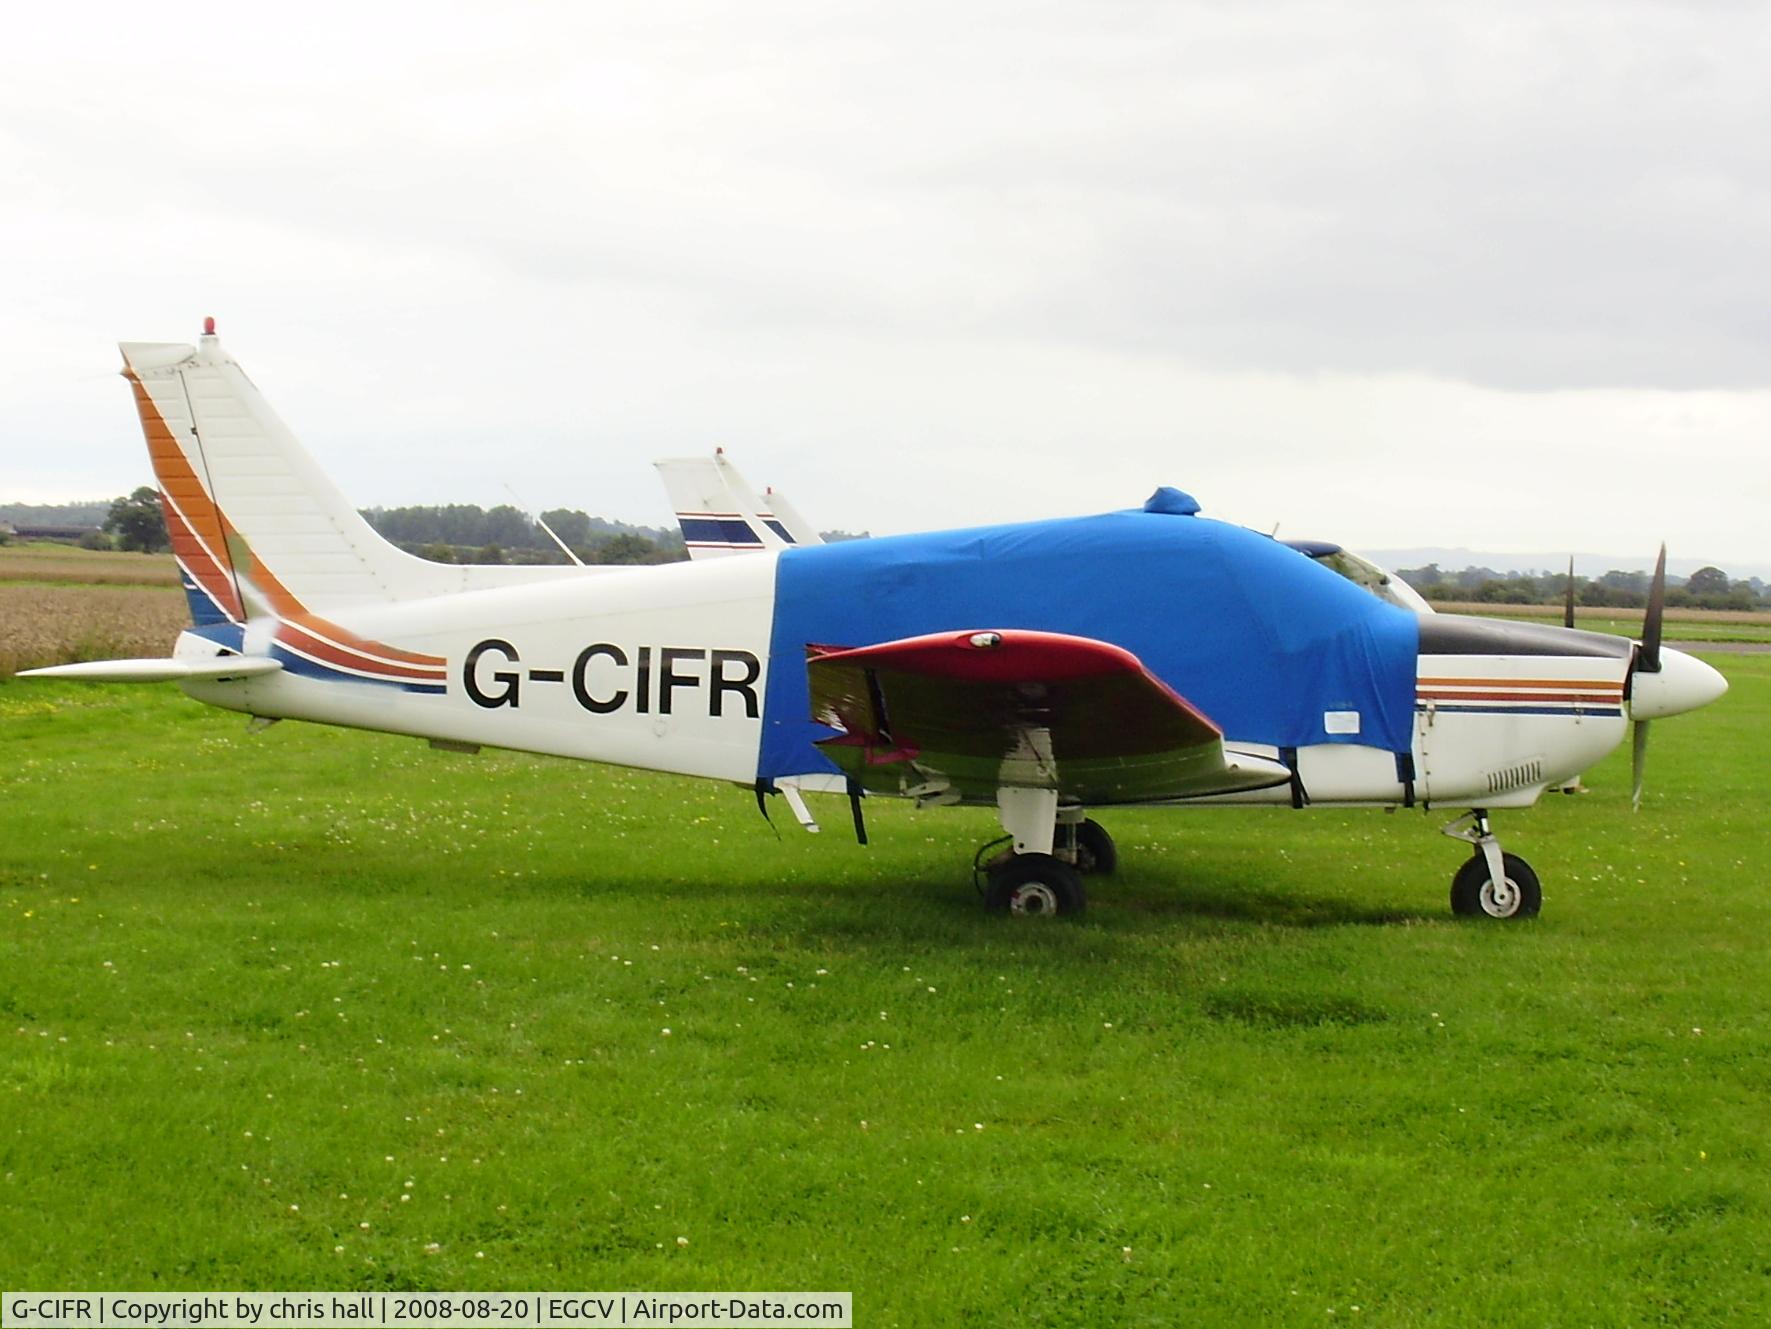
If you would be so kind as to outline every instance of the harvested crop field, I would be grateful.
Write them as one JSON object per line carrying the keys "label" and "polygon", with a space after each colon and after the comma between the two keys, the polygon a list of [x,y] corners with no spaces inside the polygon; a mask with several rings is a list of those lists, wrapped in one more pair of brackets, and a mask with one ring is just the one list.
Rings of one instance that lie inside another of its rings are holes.
{"label": "harvested crop field", "polygon": [[54,585],[0,581],[0,679],[36,666],[93,659],[165,656],[190,619],[185,597],[176,587],[100,585]]}

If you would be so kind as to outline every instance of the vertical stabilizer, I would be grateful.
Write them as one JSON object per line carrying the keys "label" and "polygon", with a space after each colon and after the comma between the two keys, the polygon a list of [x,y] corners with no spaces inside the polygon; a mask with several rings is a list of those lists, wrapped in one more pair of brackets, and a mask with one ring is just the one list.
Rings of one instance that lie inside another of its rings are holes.
{"label": "vertical stabilizer", "polygon": [[239,618],[240,597],[253,589],[241,575],[249,559],[261,564],[290,595],[305,605],[335,608],[386,602],[436,593],[437,582],[428,565],[388,544],[369,527],[309,456],[211,331],[196,346],[124,344],[125,376],[131,380],[171,526],[183,525],[190,536],[182,542],[197,564],[187,568],[204,591],[212,593],[216,564],[226,569],[234,584],[234,601],[221,606]]}
{"label": "vertical stabilizer", "polygon": [[574,567],[446,565],[417,558],[388,543],[368,525],[269,406],[236,361],[223,349],[209,320],[199,344],[123,343],[121,349],[162,498],[172,542],[199,627],[266,615],[288,617],[297,609],[338,610],[591,572]]}
{"label": "vertical stabilizer", "polygon": [[777,488],[767,487],[764,494],[764,501],[792,543],[800,546],[819,545],[825,542],[817,530]]}
{"label": "vertical stabilizer", "polygon": [[245,621],[239,581],[228,545],[226,525],[213,501],[180,368],[195,357],[196,349],[184,344],[134,343],[124,345],[125,376],[130,382],[161,499],[170,543],[180,570],[194,624],[201,627]]}

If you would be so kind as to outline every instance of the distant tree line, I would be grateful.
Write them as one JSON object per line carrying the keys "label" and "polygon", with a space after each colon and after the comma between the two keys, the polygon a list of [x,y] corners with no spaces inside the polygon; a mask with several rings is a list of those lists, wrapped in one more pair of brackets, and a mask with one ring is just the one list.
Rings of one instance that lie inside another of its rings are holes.
{"label": "distant tree line", "polygon": [[[1564,603],[1569,579],[1566,573],[1499,572],[1482,566],[1451,572],[1430,563],[1420,568],[1400,569],[1396,574],[1430,601],[1452,601],[1497,604],[1534,604],[1557,605]],[[1771,607],[1766,585],[1760,578],[1732,579],[1720,569],[1709,565],[1684,578],[1668,575],[1666,601],[1669,606],[1724,610],[1753,610]],[[1596,578],[1574,577],[1576,604],[1586,607],[1644,608],[1652,577],[1646,572],[1611,570]]]}
{"label": "distant tree line", "polygon": [[[472,503],[363,509],[362,515],[382,536],[405,550],[433,561],[467,563],[564,563],[566,558],[552,539],[521,510],[509,504],[485,509]],[[688,556],[679,533],[596,518],[576,509],[556,509],[543,512],[540,517],[583,562],[605,564],[648,564],[680,561]]]}
{"label": "distant tree line", "polygon": [[100,527],[110,506],[104,501],[95,501],[54,504],[0,503],[0,522],[19,527],[65,527],[95,529]]}
{"label": "distant tree line", "polygon": [[[386,539],[407,551],[432,561],[451,563],[539,564],[567,562],[559,547],[522,510],[507,504],[486,509],[470,504],[367,508],[360,515]],[[170,547],[158,491],[143,485],[108,504],[10,505],[0,523],[89,548],[161,553]],[[680,561],[688,555],[678,532],[605,520],[574,509],[554,509],[541,517],[585,564],[647,564]],[[5,525],[0,525],[0,542],[5,540]]]}

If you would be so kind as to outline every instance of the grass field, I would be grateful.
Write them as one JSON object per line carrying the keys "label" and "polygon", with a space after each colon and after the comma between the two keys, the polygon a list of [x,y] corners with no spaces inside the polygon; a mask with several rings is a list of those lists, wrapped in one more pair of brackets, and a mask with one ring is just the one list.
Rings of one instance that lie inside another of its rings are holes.
{"label": "grass field", "polygon": [[[1771,611],[1722,611],[1674,607],[1665,610],[1665,639],[1698,642],[1771,643]],[[1473,602],[1440,602],[1433,607],[1439,612],[1514,619],[1560,625],[1564,616],[1560,606],[1492,604]],[[1577,628],[1635,638],[1641,634],[1643,610],[1603,609],[1579,607],[1576,616]]]}
{"label": "grass field", "polygon": [[828,802],[823,836],[769,833],[744,790],[509,755],[447,756],[409,740],[283,724],[259,735],[168,690],[0,683],[0,1282],[12,1288],[852,1289],[858,1325],[1744,1324],[1771,1317],[1771,993],[1764,829],[1771,799],[1771,658],[1717,657],[1734,690],[1716,707],[1655,726],[1647,807],[1631,815],[1624,755],[1589,776],[1590,793],[1496,819],[1503,838],[1545,877],[1544,917],[1512,926],[1452,921],[1444,895],[1463,848],[1432,833],[1442,815],[1224,810],[1114,812],[1125,865],[1079,922],[1027,926],[981,914],[964,876],[972,846],[994,832],[987,814],[875,806],[872,847],[856,848]]}

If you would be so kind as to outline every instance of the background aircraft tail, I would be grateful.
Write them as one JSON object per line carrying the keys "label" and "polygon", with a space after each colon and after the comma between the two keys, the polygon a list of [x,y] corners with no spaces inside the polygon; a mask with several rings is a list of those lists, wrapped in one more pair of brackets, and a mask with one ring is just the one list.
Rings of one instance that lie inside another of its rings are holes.
{"label": "background aircraft tail", "polygon": [[817,530],[777,488],[767,487],[764,494],[764,500],[778,522],[783,527],[790,542],[797,545],[819,545],[825,542]]}
{"label": "background aircraft tail", "polygon": [[782,549],[793,545],[823,543],[819,537],[775,490],[769,490],[768,501],[760,500],[721,448],[713,456],[667,459],[653,463],[664,482],[691,559],[702,559],[740,553]]}

